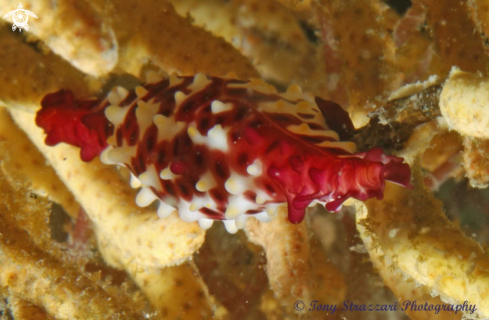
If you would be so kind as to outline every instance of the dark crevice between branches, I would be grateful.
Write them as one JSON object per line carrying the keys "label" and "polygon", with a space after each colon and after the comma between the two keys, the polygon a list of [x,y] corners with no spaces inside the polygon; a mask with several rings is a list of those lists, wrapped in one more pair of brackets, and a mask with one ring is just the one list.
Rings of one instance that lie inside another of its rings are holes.
{"label": "dark crevice between branches", "polygon": [[378,146],[388,153],[390,153],[401,150],[417,126],[435,119],[441,115],[439,107],[439,97],[442,89],[441,85],[435,85],[413,95],[388,102],[387,104],[369,115],[370,121],[368,125],[356,130],[350,140],[356,143],[359,151],[365,151]]}

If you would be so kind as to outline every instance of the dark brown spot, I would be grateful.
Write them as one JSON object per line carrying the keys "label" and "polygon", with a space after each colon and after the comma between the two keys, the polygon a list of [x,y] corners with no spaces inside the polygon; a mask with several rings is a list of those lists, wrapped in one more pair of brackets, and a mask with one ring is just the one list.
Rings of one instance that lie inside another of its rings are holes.
{"label": "dark brown spot", "polygon": [[167,193],[174,196],[175,194],[174,189],[173,191],[172,183],[170,181],[166,180],[164,180],[164,186]]}
{"label": "dark brown spot", "polygon": [[122,134],[122,130],[118,129],[116,133],[117,142],[117,146],[122,146],[122,140],[123,136]]}
{"label": "dark brown spot", "polygon": [[198,129],[203,130],[204,130],[208,129],[209,125],[209,119],[205,118],[200,121],[200,128]]}
{"label": "dark brown spot", "polygon": [[304,119],[311,119],[315,117],[314,115],[302,113],[298,113],[299,116]]}
{"label": "dark brown spot", "polygon": [[162,164],[164,161],[165,155],[164,150],[162,150],[158,152],[157,162],[160,164]]}
{"label": "dark brown spot", "polygon": [[182,109],[183,113],[188,113],[192,108],[193,103],[194,102],[190,101],[186,103],[185,104]]}
{"label": "dark brown spot", "polygon": [[246,213],[249,214],[257,214],[263,211],[261,210],[247,210]]}
{"label": "dark brown spot", "polygon": [[219,202],[223,202],[224,201],[224,197],[221,194],[217,189],[212,189],[210,192],[211,196],[217,201]]}
{"label": "dark brown spot", "polygon": [[248,162],[248,158],[247,153],[243,152],[239,154],[238,159],[238,164],[241,166],[246,166]]}
{"label": "dark brown spot", "polygon": [[178,157],[177,156],[179,152],[180,144],[180,139],[178,138],[176,138],[173,147],[173,153],[174,157]]}
{"label": "dark brown spot", "polygon": [[216,218],[222,215],[222,214],[218,212],[213,210],[206,207],[204,207],[199,210],[199,211],[205,214],[209,217],[216,217]]}
{"label": "dark brown spot", "polygon": [[186,135],[182,138],[185,140],[183,140],[185,144],[187,147],[192,146],[192,141],[188,135]]}
{"label": "dark brown spot", "polygon": [[325,141],[324,137],[317,137],[305,136],[301,136],[302,139],[309,142],[314,143],[320,143],[324,141]]}
{"label": "dark brown spot", "polygon": [[225,179],[226,177],[226,173],[221,163],[221,162],[217,161],[219,162],[216,162],[215,167],[216,172],[221,178]]}
{"label": "dark brown spot", "polygon": [[216,124],[222,124],[224,122],[224,118],[221,116],[219,117],[217,117],[215,121]]}
{"label": "dark brown spot", "polygon": [[312,130],[324,130],[324,126],[323,128],[321,125],[314,123],[308,123],[309,128]]}
{"label": "dark brown spot", "polygon": [[148,152],[151,152],[154,146],[154,138],[150,136],[146,140],[146,147]]}
{"label": "dark brown spot", "polygon": [[138,157],[140,169],[139,173],[140,172],[144,172],[146,169],[145,163],[143,158],[140,156]]}
{"label": "dark brown spot", "polygon": [[199,152],[198,151],[195,155],[195,163],[197,167],[202,167],[204,164],[204,160],[203,155]]}
{"label": "dark brown spot", "polygon": [[113,124],[109,122],[105,127],[105,134],[106,136],[110,136],[112,133],[114,129],[114,128]]}
{"label": "dark brown spot", "polygon": [[179,187],[181,191],[184,196],[188,196],[189,194],[188,188],[182,183],[178,185],[180,186]]}
{"label": "dark brown spot", "polygon": [[244,107],[240,107],[242,108],[239,108],[236,114],[235,119],[237,121],[238,121],[244,118],[247,112],[248,112],[248,108]]}

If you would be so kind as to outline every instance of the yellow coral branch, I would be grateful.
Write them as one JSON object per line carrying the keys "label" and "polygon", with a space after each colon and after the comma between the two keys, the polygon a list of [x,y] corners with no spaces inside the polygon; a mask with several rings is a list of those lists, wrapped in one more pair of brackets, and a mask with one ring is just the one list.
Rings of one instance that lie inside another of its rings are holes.
{"label": "yellow coral branch", "polygon": [[30,303],[27,301],[12,295],[8,297],[8,306],[14,319],[21,320],[54,320],[55,318],[46,313],[46,311],[39,307]]}
{"label": "yellow coral branch", "polygon": [[460,304],[466,301],[477,309],[472,316],[489,317],[489,255],[483,251],[480,245],[471,239],[465,236],[457,226],[449,221],[443,212],[441,203],[424,189],[421,182],[421,172],[417,166],[416,171],[416,186],[412,191],[392,184],[387,184],[383,200],[369,200],[364,204],[357,202],[358,215],[357,220],[363,239],[369,243],[369,249],[374,260],[383,259],[384,268],[391,268],[422,285],[426,286],[432,295],[439,295],[442,301],[454,304]]}
{"label": "yellow coral branch", "polygon": [[191,75],[200,72],[215,76],[222,76],[230,72],[236,73],[239,78],[247,79],[257,77],[258,74],[252,64],[235,49],[223,39],[215,37],[205,30],[192,26],[188,20],[179,16],[169,2],[158,0],[141,1],[134,0],[102,2],[97,2],[98,9],[106,16],[110,16],[121,48],[120,52],[119,67],[139,77],[142,66],[152,62],[167,72],[175,72],[186,75]]}
{"label": "yellow coral branch", "polygon": [[440,109],[450,128],[456,130],[465,135],[489,139],[489,78],[480,75],[461,71],[457,68],[453,68],[449,78],[443,88],[440,98]]}
{"label": "yellow coral branch", "polygon": [[56,91],[63,88],[72,90],[76,96],[88,95],[89,87],[85,81],[87,77],[82,73],[72,67],[58,56],[52,53],[44,55],[21,41],[9,30],[5,28],[0,28],[0,67],[0,104],[18,108],[22,108],[34,113],[39,107],[41,99],[48,93]]}
{"label": "yellow coral branch", "polygon": [[[33,204],[21,200],[26,198],[25,189],[13,190],[2,175],[0,179],[0,272],[0,287],[8,287],[9,294],[18,297],[35,305],[43,307],[49,314],[59,319],[110,319],[119,317],[124,314],[133,319],[143,319],[143,313],[144,305],[129,305],[121,303],[125,299],[111,295],[73,267],[69,267],[46,252],[41,250],[36,244],[46,247],[45,240],[50,236],[43,230],[39,231],[43,234],[44,239],[37,238],[34,242],[29,236],[38,236],[35,229],[30,233],[19,229],[20,221],[28,217],[22,217],[16,222],[11,216],[24,216],[39,210],[46,210],[47,201],[39,199],[40,203],[33,206],[38,209],[32,209]],[[29,226],[25,229],[29,231]]]}
{"label": "yellow coral branch", "polygon": [[[124,268],[155,308],[164,318],[175,319],[180,315],[184,315],[187,319],[207,319],[213,316],[212,306],[213,302],[208,292],[206,285],[202,280],[194,263],[191,260],[180,265],[162,268],[146,267],[136,264],[132,259]],[[111,262],[119,260],[118,256],[120,255],[118,248],[103,240],[104,236],[101,232],[97,232],[97,238],[103,238],[99,241],[99,249],[105,261]]]}
{"label": "yellow coral branch", "polygon": [[[293,312],[301,312],[293,309],[295,301],[302,300],[307,306],[303,312],[307,312],[310,302],[314,300],[335,302],[339,303],[345,294],[342,274],[332,265],[327,263],[323,253],[317,247],[315,253],[316,257],[312,259],[309,241],[309,229],[306,223],[294,225],[288,220],[286,206],[280,206],[278,210],[278,218],[268,223],[261,223],[254,219],[248,219],[245,231],[250,241],[261,246],[265,249],[267,260],[267,273],[271,287],[277,298],[285,308]],[[315,315],[308,312],[308,317],[322,317],[322,315]],[[324,282],[319,284],[319,278]],[[325,287],[326,281],[329,286]]]}
{"label": "yellow coral branch", "polygon": [[27,137],[14,123],[11,119],[6,109],[0,107],[0,141],[7,152],[0,154],[1,167],[6,175],[10,175],[12,178],[18,175],[26,175],[30,180],[33,191],[46,196],[51,200],[60,204],[69,215],[75,218],[80,207],[71,194],[59,179],[52,167],[46,164],[41,153],[36,149],[32,143]]}
{"label": "yellow coral branch", "polygon": [[466,136],[463,140],[464,148],[463,159],[463,163],[466,174],[472,187],[485,188],[489,186],[489,139],[475,138]]}
{"label": "yellow coral branch", "polygon": [[153,267],[162,267],[181,263],[186,260],[200,247],[204,240],[204,231],[195,223],[188,223],[181,220],[176,213],[165,219],[159,219],[154,210],[137,207],[135,203],[135,192],[118,175],[114,168],[104,165],[97,159],[89,163],[85,163],[79,159],[79,149],[63,144],[53,147],[49,147],[44,144],[44,135],[34,122],[34,115],[28,114],[21,111],[12,111],[13,118],[26,133],[53,166],[61,179],[67,186],[95,224],[97,230],[102,236],[98,241],[105,242],[112,242],[118,249],[120,254],[118,263],[123,266],[132,260],[137,264]]}
{"label": "yellow coral branch", "polygon": [[[29,31],[44,41],[47,46],[77,68],[88,74],[95,76],[101,76],[107,74],[116,64],[118,60],[118,47],[114,32],[111,27],[93,7],[89,1],[81,0],[75,3],[68,0],[60,0],[55,2],[47,0],[40,0],[32,1],[28,0],[23,2],[24,7],[37,15],[38,19],[31,17],[28,21]],[[13,1],[0,0],[0,12],[5,13],[17,8],[12,7]]]}

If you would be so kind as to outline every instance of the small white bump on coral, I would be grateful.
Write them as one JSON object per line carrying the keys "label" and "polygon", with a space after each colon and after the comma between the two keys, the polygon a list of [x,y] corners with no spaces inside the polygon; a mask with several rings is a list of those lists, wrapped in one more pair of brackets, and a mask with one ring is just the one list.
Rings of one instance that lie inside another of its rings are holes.
{"label": "small white bump on coral", "polygon": [[242,229],[244,228],[246,224],[246,220],[251,216],[244,214],[239,216],[234,220],[236,221],[236,225],[237,229]]}
{"label": "small white bump on coral", "polygon": [[217,184],[211,172],[209,171],[208,170],[196,184],[196,189],[201,192],[205,192],[215,187]]}
{"label": "small white bump on coral", "polygon": [[261,213],[253,214],[246,214],[238,216],[236,220],[236,226],[238,229],[242,229],[245,227],[247,219],[252,218],[254,218],[261,222],[266,223],[271,221],[272,220],[266,212],[259,212]]}
{"label": "small white bump on coral", "polygon": [[315,110],[314,109],[311,104],[310,102],[306,101],[300,101],[300,102],[296,104],[296,108],[297,108],[299,112],[303,113],[314,114],[315,112],[311,110]]}
{"label": "small white bump on coral", "polygon": [[153,124],[154,120],[153,118],[157,113],[159,109],[160,104],[152,103],[147,103],[142,100],[138,100],[138,106],[135,112],[140,134],[141,137],[148,127]]}
{"label": "small white bump on coral", "polygon": [[234,234],[238,231],[238,229],[236,225],[236,221],[234,220],[223,220],[224,225],[226,229],[229,233]]}
{"label": "small white bump on coral", "polygon": [[156,200],[158,199],[151,189],[147,188],[142,188],[139,192],[136,197],[136,204],[141,207],[146,207]]}
{"label": "small white bump on coral", "polygon": [[160,178],[164,180],[171,180],[175,178],[177,176],[171,172],[170,167],[168,167],[164,169],[160,172]]}
{"label": "small white bump on coral", "polygon": [[171,206],[163,201],[160,201],[160,204],[157,211],[158,217],[163,219],[167,217],[176,210],[173,206]]}
{"label": "small white bump on coral", "polygon": [[225,212],[225,216],[227,220],[233,220],[241,214],[242,214],[239,207],[231,205],[228,205],[228,206]]}
{"label": "small white bump on coral", "polygon": [[211,104],[211,109],[212,113],[216,114],[232,110],[234,106],[233,105],[232,103],[224,103],[218,100],[214,100]]}
{"label": "small white bump on coral", "polygon": [[230,176],[226,181],[225,183],[225,187],[226,191],[233,195],[239,195],[243,193],[254,186],[252,183],[250,183],[249,179],[238,174],[234,172],[232,172]]}
{"label": "small white bump on coral", "polygon": [[138,98],[143,98],[148,92],[144,87],[140,86],[139,86],[135,88],[135,92]]}
{"label": "small white bump on coral", "polygon": [[193,123],[188,127],[187,132],[188,134],[194,144],[206,144],[207,142],[207,138],[201,135],[200,133],[195,126],[195,124]]}
{"label": "small white bump on coral", "polygon": [[123,165],[125,163],[130,163],[131,158],[136,156],[136,151],[137,151],[135,146],[131,146],[133,147],[118,147],[108,150],[107,154],[107,158],[111,163]]}
{"label": "small white bump on coral", "polygon": [[107,141],[108,145],[112,147],[112,146],[116,146],[117,144],[117,142],[116,135],[111,135],[111,136],[107,138]]}
{"label": "small white bump on coral", "polygon": [[119,105],[121,101],[123,101],[127,96],[129,92],[124,88],[122,87],[117,87],[113,89],[112,89],[107,96],[107,99],[111,105]]}
{"label": "small white bump on coral", "polygon": [[111,105],[105,109],[105,115],[108,120],[117,128],[119,125],[123,123],[128,111],[130,108],[130,106],[122,107],[120,107],[116,105]]}
{"label": "small white bump on coral", "polygon": [[206,75],[202,73],[197,73],[194,77],[192,84],[188,86],[188,89],[192,90],[192,93],[200,91],[210,84],[212,83],[212,81],[208,79]]}
{"label": "small white bump on coral", "polygon": [[192,211],[191,208],[191,202],[188,202],[182,199],[181,198],[178,204],[178,211],[180,218],[184,221],[189,222],[193,222],[205,217],[206,216],[202,213],[198,211]]}
{"label": "small white bump on coral", "polygon": [[177,91],[176,93],[175,91],[174,98],[176,103],[175,112],[176,112],[181,105],[183,101],[187,98],[187,94],[186,96],[182,91]]}
{"label": "small white bump on coral", "polygon": [[193,123],[188,127],[187,132],[188,134],[194,144],[203,144],[207,145],[211,149],[215,149],[220,150],[224,152],[228,151],[227,137],[227,133],[230,129],[223,129],[221,125],[217,125],[208,131],[207,136],[202,136],[195,126],[195,123]]}
{"label": "small white bump on coral", "polygon": [[259,79],[251,79],[249,83],[249,87],[256,91],[268,94],[276,94],[277,92],[275,87],[274,86],[267,83],[263,80],[258,78]]}
{"label": "small white bump on coral", "polygon": [[155,166],[152,164],[147,167],[147,170],[139,175],[138,179],[143,186],[146,187],[150,187],[160,188],[160,182],[158,178],[158,175],[156,171]]}
{"label": "small white bump on coral", "polygon": [[185,123],[179,121],[175,121],[173,116],[169,117],[159,114],[158,114],[153,117],[153,123],[157,126],[158,132],[157,141],[169,141],[173,139],[177,134],[185,128]]}
{"label": "small white bump on coral", "polygon": [[265,211],[269,217],[271,219],[272,219],[276,218],[279,206],[283,204],[277,203],[266,204],[266,209]]}
{"label": "small white bump on coral", "polygon": [[202,218],[198,220],[198,222],[200,227],[205,230],[210,228],[213,224],[214,220],[205,218]]}
{"label": "small white bump on coral", "polygon": [[219,124],[220,125],[215,125],[213,128],[208,131],[208,143],[210,148],[213,149],[217,149],[227,153],[228,149],[227,138],[227,133],[230,129],[223,129],[221,125]]}
{"label": "small white bump on coral", "polygon": [[247,169],[248,174],[252,175],[253,176],[258,176],[262,174],[262,167],[261,163],[258,159],[254,161],[254,163],[248,166]]}
{"label": "small white bump on coral", "polygon": [[152,71],[147,71],[144,75],[145,82],[148,84],[155,83],[162,81],[165,79],[165,76],[162,74],[158,72],[151,70]]}
{"label": "small white bump on coral", "polygon": [[108,155],[111,150],[114,149],[112,145],[109,143],[108,147],[104,149],[100,155],[100,159],[102,163],[109,165],[111,165],[116,164],[109,159]]}
{"label": "small white bump on coral", "polygon": [[169,83],[170,83],[169,87],[172,87],[181,84],[183,82],[183,78],[179,78],[176,73],[171,73],[169,77]]}
{"label": "small white bump on coral", "polygon": [[228,205],[225,214],[225,219],[230,220],[236,219],[239,215],[245,215],[245,212],[249,210],[259,210],[264,207],[262,207],[256,204],[256,203],[245,198],[244,194],[239,194],[237,195],[233,195],[228,198]]}
{"label": "small white bump on coral", "polygon": [[299,85],[293,84],[294,85],[290,85],[285,93],[281,94],[282,97],[289,100],[296,100],[303,99],[303,96],[301,87]]}
{"label": "small white bump on coral", "polygon": [[257,190],[256,193],[257,193],[256,200],[255,200],[257,204],[263,204],[267,201],[272,200],[272,198],[265,192],[261,190]]}
{"label": "small white bump on coral", "polygon": [[211,209],[216,209],[216,204],[209,194],[205,194],[204,196],[194,196],[191,201],[189,207],[190,211],[194,212],[199,210],[204,207]]}
{"label": "small white bump on coral", "polygon": [[131,176],[130,180],[130,184],[132,188],[138,188],[142,186],[140,185],[142,185],[140,180],[131,172],[130,175]]}

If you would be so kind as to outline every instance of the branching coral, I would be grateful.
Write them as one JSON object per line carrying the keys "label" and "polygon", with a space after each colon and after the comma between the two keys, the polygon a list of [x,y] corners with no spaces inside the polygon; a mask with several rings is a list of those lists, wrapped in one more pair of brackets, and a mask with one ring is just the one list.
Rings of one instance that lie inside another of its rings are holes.
{"label": "branching coral", "polygon": [[267,225],[251,219],[246,228],[246,233],[251,241],[264,247],[267,255],[268,275],[272,289],[280,300],[284,301],[291,310],[296,300],[312,301],[318,296],[328,299],[328,303],[336,304],[341,302],[345,293],[343,278],[336,268],[323,260],[323,252],[317,251],[311,254],[312,250],[309,241],[310,235],[306,224],[292,225],[287,221],[285,208],[281,205],[277,218]]}
{"label": "branching coral", "polygon": [[[118,46],[112,26],[98,13],[89,1],[80,1],[75,4],[69,1],[59,1],[55,3],[44,1],[25,1],[23,6],[41,17],[36,23],[30,23],[30,30],[34,35],[43,40],[45,44],[55,52],[84,72],[94,76],[102,76],[107,74],[116,64],[118,60]],[[0,12],[8,12],[12,3],[8,1],[0,1]]]}
{"label": "branching coral", "polygon": [[[181,220],[175,215],[170,216],[167,220],[162,220],[157,217],[152,210],[138,208],[134,201],[135,195],[128,185],[118,177],[116,172],[97,161],[87,164],[78,159],[78,150],[66,145],[60,145],[54,148],[45,146],[41,131],[35,126],[33,116],[29,117],[20,111],[16,111],[11,113],[17,122],[25,131],[56,169],[58,174],[87,212],[101,235],[99,242],[110,242],[118,248],[118,261],[112,261],[115,265],[120,264],[125,265],[130,261],[145,266],[161,267],[178,263],[185,259],[202,245],[203,238],[203,231],[195,224],[190,224]],[[172,248],[172,250],[151,250],[157,246],[161,248]]]}
{"label": "branching coral", "polygon": [[[0,276],[0,283],[2,287],[7,287],[10,294],[43,308],[50,314],[62,319],[90,318],[97,319],[117,318],[125,314],[136,319],[144,319],[144,303],[140,296],[132,295],[128,292],[118,298],[114,287],[97,285],[97,277],[88,277],[77,270],[79,263],[83,261],[83,257],[70,257],[62,251],[61,247],[51,243],[49,230],[47,225],[48,203],[44,198],[29,198],[27,190],[21,184],[22,178],[17,178],[16,189],[8,184],[3,174],[0,179],[1,197],[2,205],[0,209],[0,232],[2,236],[0,240],[1,269]],[[130,297],[140,302],[139,306],[123,303]]]}
{"label": "branching coral", "polygon": [[402,191],[394,186],[389,186],[383,203],[373,200],[364,205],[360,203],[357,208],[359,212],[357,216],[360,232],[365,241],[370,244],[370,249],[375,260],[386,265],[381,268],[391,270],[397,273],[427,287],[431,294],[435,296],[439,295],[444,302],[455,304],[460,304],[467,300],[471,304],[476,306],[477,310],[475,315],[486,318],[488,314],[488,288],[489,275],[487,269],[489,258],[478,243],[464,236],[457,226],[449,222],[441,209],[441,203],[428,194],[421,185],[417,189],[410,191]]}

